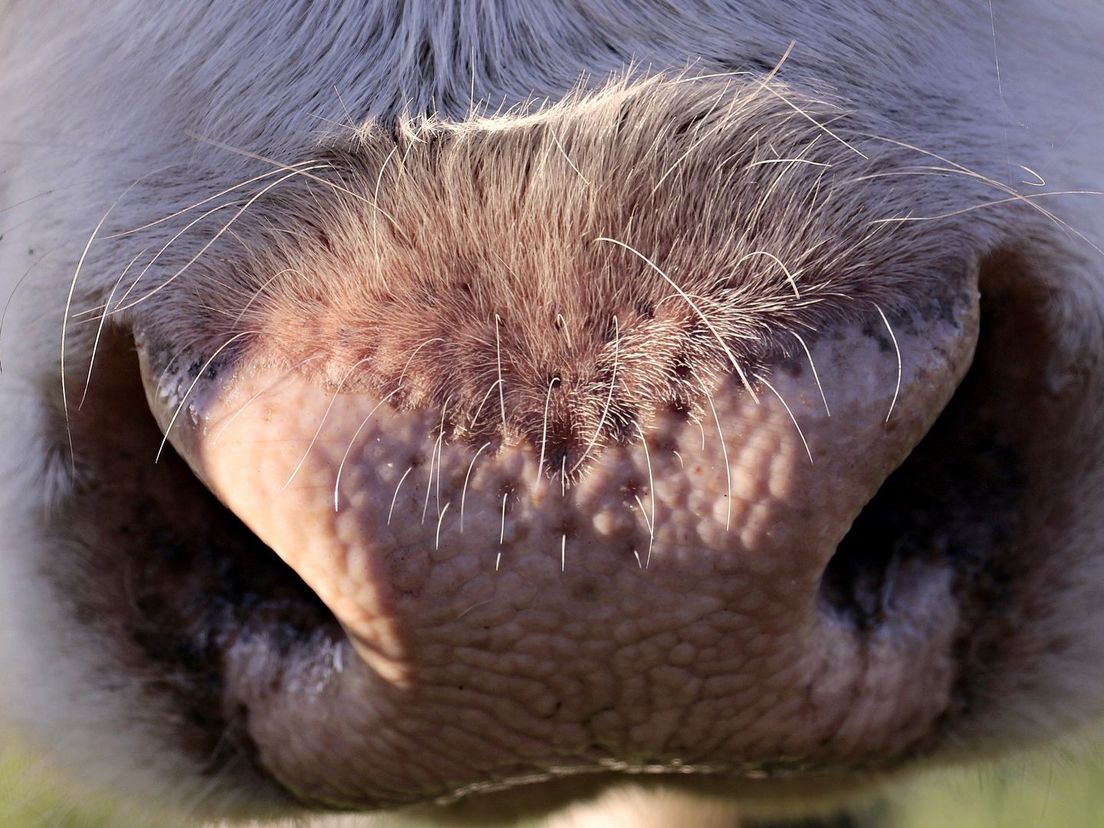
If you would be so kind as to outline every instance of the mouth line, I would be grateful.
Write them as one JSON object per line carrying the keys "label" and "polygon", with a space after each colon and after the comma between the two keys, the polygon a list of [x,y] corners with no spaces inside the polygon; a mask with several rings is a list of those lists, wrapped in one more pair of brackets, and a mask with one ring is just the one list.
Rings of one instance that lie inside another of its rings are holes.
{"label": "mouth line", "polygon": [[[75,584],[60,585],[81,610],[120,642],[120,658],[137,673],[160,672],[148,691],[178,710],[177,734],[213,777],[233,769],[271,779],[250,732],[250,708],[228,694],[225,674],[231,659],[244,659],[276,689],[297,671],[303,681],[323,682],[357,657],[342,626],[313,590],[213,496],[169,447],[156,467],[151,460],[162,437],[145,404],[130,336],[117,331],[103,347],[103,373],[87,410],[74,420],[76,445],[97,446],[96,434],[112,433],[123,438],[102,450],[82,452],[89,469],[113,481],[124,467],[131,483],[121,486],[87,486],[79,495],[98,512],[96,536],[78,539],[104,590],[92,597]],[[908,755],[870,761],[864,768],[873,772],[939,748],[945,724],[967,715],[1009,622],[998,608],[1009,604],[1023,560],[1006,553],[1017,533],[1027,473],[1015,448],[1023,427],[1009,412],[1024,391],[1011,386],[1012,401],[997,407],[990,402],[994,381],[1005,382],[1000,354],[1023,330],[1025,306],[994,290],[995,299],[983,300],[982,340],[968,374],[934,426],[864,508],[828,562],[817,593],[818,617],[849,628],[858,639],[868,639],[892,627],[910,579],[948,577],[959,614],[953,657],[959,672],[947,711],[929,735],[909,748]],[[832,765],[766,760],[704,771],[743,779],[819,777],[833,772]],[[688,775],[694,765],[626,763],[624,768],[593,766],[585,772],[609,775]],[[524,775],[442,794],[447,799],[535,782]],[[185,516],[174,526],[164,521],[174,511]],[[947,456],[965,459],[952,465]]]}

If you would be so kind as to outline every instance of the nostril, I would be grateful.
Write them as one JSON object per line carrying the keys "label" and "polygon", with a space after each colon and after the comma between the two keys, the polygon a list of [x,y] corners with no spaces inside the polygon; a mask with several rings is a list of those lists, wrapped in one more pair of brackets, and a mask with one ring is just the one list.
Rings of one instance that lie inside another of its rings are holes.
{"label": "nostril", "polygon": [[[1022,533],[1023,498],[1029,487],[1029,462],[1021,448],[1039,442],[1026,434],[1046,421],[1037,411],[1046,406],[1048,363],[1054,347],[1040,332],[1047,328],[1040,320],[1045,307],[1013,254],[995,253],[981,265],[980,335],[971,367],[931,429],[861,511],[827,565],[820,585],[820,601],[825,611],[848,620],[861,630],[870,630],[892,619],[898,609],[894,605],[917,580],[918,569],[949,571],[957,591],[967,594],[1010,582],[1009,573],[1018,564],[1007,552]],[[1000,595],[989,594],[986,605],[1004,603]]]}

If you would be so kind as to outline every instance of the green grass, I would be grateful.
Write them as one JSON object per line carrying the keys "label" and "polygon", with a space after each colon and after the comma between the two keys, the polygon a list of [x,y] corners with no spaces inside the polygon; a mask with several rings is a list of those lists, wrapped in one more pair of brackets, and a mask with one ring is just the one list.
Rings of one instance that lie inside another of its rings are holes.
{"label": "green grass", "polygon": [[44,778],[42,771],[20,757],[16,751],[9,749],[0,756],[0,827],[5,828],[37,828],[44,826],[55,828],[117,828],[104,814],[106,809],[99,813],[95,807],[78,806],[68,799],[58,795],[50,781]]}
{"label": "green grass", "polygon": [[1095,754],[1079,761],[1053,755],[1007,762],[998,769],[963,770],[930,774],[908,788],[898,808],[892,828],[1093,828],[1104,828],[1104,750],[1097,750]]}
{"label": "green grass", "polygon": [[[902,788],[894,800],[892,828],[1104,828],[1104,749],[1086,759],[1075,761],[1054,756],[1008,762],[998,769],[946,771],[928,774]],[[71,797],[59,795],[44,774],[9,750],[0,761],[0,828],[143,828],[130,819],[123,821],[109,817],[105,808],[83,803],[76,805]]]}

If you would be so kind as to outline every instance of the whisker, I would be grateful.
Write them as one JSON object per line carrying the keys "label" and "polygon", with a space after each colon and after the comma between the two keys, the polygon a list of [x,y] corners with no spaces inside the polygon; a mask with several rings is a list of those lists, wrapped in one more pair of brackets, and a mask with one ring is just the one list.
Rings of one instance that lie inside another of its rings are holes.
{"label": "whisker", "polygon": [[1104,250],[1084,234],[1052,212],[1035,203],[1039,196],[1050,195],[1102,195],[1094,190],[1047,193],[1021,194],[1005,183],[963,165],[937,153],[900,140],[872,134],[865,137],[917,153],[949,165],[952,169],[941,171],[947,174],[955,174],[974,179],[1010,196],[1010,201],[1023,203],[1031,209],[1035,210],[1053,223],[1079,239],[1100,255],[1104,255]]}
{"label": "whisker", "polygon": [[435,537],[435,550],[439,550],[440,546],[440,537],[441,529],[445,515],[451,505],[451,501],[445,503],[444,507],[439,512]]}
{"label": "whisker", "polygon": [[809,113],[770,86],[764,84],[763,89],[777,98],[830,137],[857,155],[865,160],[869,160],[868,156]]}
{"label": "whisker", "polygon": [[[664,172],[659,178],[651,190],[653,196],[664,182],[685,159],[689,157],[697,147],[714,135],[723,130],[726,124],[723,118],[720,123],[711,128],[703,135],[694,140],[690,145]],[[727,93],[732,81],[728,81],[703,117],[699,120],[699,124],[708,119]]]}
{"label": "whisker", "polygon": [[[388,152],[380,166],[376,179],[373,195],[373,199],[378,210],[379,196],[382,184],[382,179],[389,163],[398,150],[397,144]],[[379,232],[379,220],[373,222],[374,250],[376,254],[376,258],[377,268],[382,269],[382,247],[380,243]]]}
{"label": "whisker", "polygon": [[103,307],[103,313],[100,314],[90,356],[88,369],[85,383],[81,398],[77,406],[78,411],[82,409],[88,395],[96,357],[107,317],[107,308],[110,304],[115,293],[131,268],[135,263],[149,248],[144,248],[135,255],[129,262],[114,284]]}
{"label": "whisker", "polygon": [[798,341],[806,355],[812,371],[813,376],[824,405],[827,416],[831,417],[831,413],[825,393],[809,348],[803,338],[795,331],[789,331]]}
{"label": "whisker", "polygon": [[505,404],[504,399],[504,387],[502,367],[501,344],[499,328],[500,322],[500,317],[496,312],[495,317],[495,328],[497,372],[498,376],[497,381],[499,392],[500,407],[502,419],[503,439],[506,438],[507,425]]}
{"label": "whisker", "polygon": [[764,384],[770,390],[783,406],[794,425],[799,435],[811,465],[814,463],[812,453],[801,428],[795,416],[789,406],[779,392],[763,376],[756,374],[756,379]]}
{"label": "whisker", "polygon": [[[129,297],[135,288],[145,275],[168,249],[182,236],[194,226],[215,213],[238,205],[238,202],[228,202],[216,206],[204,212],[188,223],[178,231],[166,242],[143,268],[135,279],[119,299],[119,305],[123,304]],[[118,308],[113,313],[118,312]]]}
{"label": "whisker", "polygon": [[779,266],[784,272],[792,287],[795,297],[800,299],[801,295],[797,285],[795,276],[781,260],[775,255],[767,251],[757,250],[746,254],[736,261],[735,265],[738,266],[748,259],[757,256],[762,256],[768,258]]}
{"label": "whisker", "polygon": [[[508,492],[504,492],[502,497],[501,510],[501,520],[500,527],[499,548],[503,546],[504,542],[506,511]],[[501,551],[497,551],[496,557],[495,570],[498,572],[502,554]]]}
{"label": "whisker", "polygon": [[79,277],[91,247],[111,213],[127,194],[144,179],[163,170],[163,168],[136,180],[123,191],[108,208],[93,229],[80,255],[71,280],[63,311],[60,348],[60,387],[66,434],[70,458],[71,471],[75,472],[76,466],[68,399],[66,373],[66,349],[69,318]]}
{"label": "whisker", "polygon": [[[370,199],[350,189],[303,170],[298,170],[294,174],[323,185],[338,193],[349,197],[368,206],[389,220],[400,233],[401,229],[395,218]],[[186,134],[194,139],[231,153],[269,164],[280,171],[294,170],[294,166],[286,164],[275,159],[226,144],[220,141],[202,136],[186,130]],[[327,163],[322,163],[317,168],[332,169],[334,165]]]}
{"label": "whisker", "polygon": [[903,371],[902,358],[898,342],[887,318],[881,307],[876,304],[872,303],[880,316],[890,336],[895,350],[897,362],[897,373],[896,386],[889,410],[886,417],[885,422],[888,423],[894,409],[899,394],[902,381]]}
{"label": "whisker", "polygon": [[332,409],[338,398],[342,394],[345,384],[355,371],[364,363],[370,361],[370,357],[365,357],[353,364],[345,374],[331,398],[326,408],[310,442],[282,488],[286,490],[301,469],[317,441]]}
{"label": "whisker", "polygon": [[441,500],[440,496],[441,482],[441,471],[443,464],[443,460],[442,456],[444,444],[444,438],[447,407],[451,398],[451,394],[445,401],[442,407],[442,415],[438,438],[438,443],[439,447],[437,453],[438,457],[435,492],[436,492],[436,503],[439,515],[441,512]]}
{"label": "whisker", "polygon": [[655,484],[652,465],[645,435],[642,427],[638,423],[638,431],[646,463],[651,511],[651,517],[648,522],[649,528],[649,545],[646,557],[649,565],[650,563],[655,537],[656,506],[655,491]]}
{"label": "whisker", "polygon": [[758,398],[743,369],[739,364],[735,356],[719,332],[705,314],[685,291],[669,276],[644,254],[626,243],[610,237],[600,236],[594,240],[608,242],[624,248],[638,257],[671,286],[686,303],[699,317],[716,339],[740,378],[745,388],[757,404]]}
{"label": "whisker", "polygon": [[440,337],[434,337],[424,341],[413,350],[407,360],[396,384],[396,388],[401,387],[407,371],[415,357],[422,348],[435,342],[444,342],[444,339]]}
{"label": "whisker", "polygon": [[401,486],[409,474],[413,471],[414,465],[410,465],[400,478],[396,486],[395,491],[390,506],[386,523],[389,527],[393,513]]}
{"label": "whisker", "polygon": [[348,127],[355,128],[355,121],[336,84],[334,84],[333,89],[336,97],[346,117]]}
{"label": "whisker", "polygon": [[479,448],[474,455],[469,465],[464,481],[462,489],[460,511],[460,530],[463,534],[464,526],[464,520],[466,499],[466,495],[472,471],[476,461],[482,452],[492,444],[488,441]]}
{"label": "whisker", "polygon": [[617,379],[617,372],[619,357],[619,346],[620,342],[619,323],[617,317],[613,315],[614,333],[614,357],[607,397],[598,423],[594,433],[578,460],[570,470],[571,475],[585,462],[591,450],[599,439],[606,419],[611,406]]}
{"label": "whisker", "polygon": [[297,171],[281,177],[264,188],[245,202],[223,227],[219,229],[187,263],[166,280],[126,306],[116,307],[113,313],[122,313],[146,301],[170,285],[185,272],[226,232],[230,229],[235,222],[259,199],[273,189],[288,180],[304,173]]}
{"label": "whisker", "polygon": [[386,403],[400,390],[396,388],[380,400],[371,410],[361,422],[352,437],[342,458],[335,478],[334,493],[334,509],[335,513],[339,511],[339,489],[341,477],[348,458],[360,434],[376,411]]}
{"label": "whisker", "polygon": [[260,331],[244,331],[232,337],[220,346],[206,361],[193,379],[164,430],[164,434],[158,449],[154,462],[158,462],[168,441],[170,432],[183,409],[190,395],[196,385],[213,362],[225,349],[238,340],[250,335],[257,335]]}
{"label": "whisker", "polygon": [[474,413],[471,417],[469,423],[469,429],[474,429],[482,410],[490,396],[499,384],[500,380],[495,380],[488,389]]}
{"label": "whisker", "polygon": [[568,154],[560,140],[554,128],[549,127],[549,133],[557,148],[569,165],[584,183],[593,189],[593,184],[578,167]]}
{"label": "whisker", "polygon": [[548,422],[548,412],[551,393],[554,386],[560,381],[558,377],[553,377],[549,384],[546,396],[543,419],[541,445],[536,473],[536,484],[539,485],[542,479],[542,474],[546,449]]}
{"label": "whisker", "polygon": [[240,323],[256,299],[277,279],[288,274],[296,274],[301,275],[299,271],[293,268],[286,268],[274,274],[270,277],[255,290],[239,312],[234,321],[235,326]]}
{"label": "whisker", "polygon": [[743,169],[751,169],[760,166],[764,166],[778,164],[785,164],[789,165],[796,164],[801,164],[824,168],[831,168],[833,164],[825,162],[818,162],[799,157],[791,157],[787,158],[777,158],[765,159],[754,161],[744,165]]}
{"label": "whisker", "polygon": [[[428,513],[428,505],[434,486],[434,472],[435,464],[441,462],[441,454],[443,450],[444,426],[447,414],[447,406],[451,398],[449,394],[442,407],[441,418],[441,425],[430,456],[430,464],[427,477],[427,487],[425,500],[423,505],[422,520],[423,524]],[[439,515],[440,515],[440,471],[438,467],[436,479],[437,487],[437,497],[436,501]]]}
{"label": "whisker", "polygon": [[[715,407],[714,400],[704,382],[701,385],[703,392],[712,414],[717,431],[722,453],[722,458],[726,476],[726,531],[730,530],[731,525],[733,494],[732,481],[732,472],[720,419]],[[705,447],[705,435],[704,428],[702,425],[702,451]]]}
{"label": "whisker", "polygon": [[555,318],[559,327],[560,331],[563,335],[569,349],[573,347],[570,331],[568,328],[566,319],[561,312],[557,312]]}
{"label": "whisker", "polygon": [[[206,204],[243,188],[249,185],[272,177],[278,174],[280,170],[270,170],[262,174],[255,176],[225,189],[156,220],[131,229],[104,236],[105,239],[114,239],[126,237],[154,227],[185,214]],[[304,166],[314,163],[317,159],[304,161],[290,166]]]}

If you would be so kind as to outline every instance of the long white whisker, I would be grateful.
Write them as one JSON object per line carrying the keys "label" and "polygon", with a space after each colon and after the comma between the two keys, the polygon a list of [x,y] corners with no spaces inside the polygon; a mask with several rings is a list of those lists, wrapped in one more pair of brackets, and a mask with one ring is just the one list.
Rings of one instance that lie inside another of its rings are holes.
{"label": "long white whisker", "polygon": [[397,484],[390,506],[386,523],[389,527],[392,517],[402,483],[404,482],[408,475],[412,472],[414,467],[410,465],[400,478]]}
{"label": "long white whisker", "polygon": [[614,339],[614,357],[607,397],[601,413],[600,418],[593,435],[579,458],[570,470],[570,475],[574,473],[586,460],[591,450],[600,438],[602,429],[612,404],[617,378],[620,339],[618,318],[614,315],[613,320],[615,334]]}
{"label": "long white whisker", "polygon": [[78,410],[82,409],[89,391],[96,358],[107,316],[107,308],[110,304],[115,293],[120,286],[126,275],[138,259],[145,253],[148,248],[144,248],[135,255],[129,262],[114,284],[103,307],[103,312],[100,314],[90,356],[88,369],[85,384],[80,401],[77,406]]}
{"label": "long white whisker", "polygon": [[831,416],[829,405],[810,350],[802,337],[796,331],[789,331],[798,341],[806,355],[812,371],[814,379],[823,402],[827,416]]}
{"label": "long white whisker", "polygon": [[381,399],[371,410],[361,422],[353,435],[341,460],[335,480],[334,491],[334,507],[335,513],[339,511],[339,487],[344,467],[353,448],[362,431],[366,426],[369,421],[379,408],[389,401],[389,399],[397,393],[399,389],[397,387]]}
{"label": "long white whisker", "polygon": [[559,381],[559,377],[553,377],[550,382],[546,394],[543,419],[541,445],[536,473],[536,482],[538,486],[542,478],[542,473],[546,449],[548,422],[548,412],[551,394],[553,388]]}
{"label": "long white whisker", "polygon": [[795,276],[789,269],[782,260],[775,255],[767,251],[757,250],[746,254],[736,261],[735,265],[737,266],[749,259],[756,256],[762,256],[768,258],[779,266],[784,272],[794,292],[795,297],[800,299],[801,295],[797,285]]}
{"label": "long white whisker", "polygon": [[413,360],[420,350],[424,347],[435,342],[444,342],[443,338],[439,337],[434,337],[424,341],[413,350],[407,360],[396,384],[396,388],[401,387],[407,371],[412,363]]}
{"label": "long white whisker", "polygon": [[881,318],[890,336],[895,350],[897,362],[897,373],[896,386],[889,410],[885,420],[888,423],[893,411],[900,392],[903,374],[903,366],[901,354],[897,339],[884,312],[876,303],[874,306]]}
{"label": "long white whisker", "polygon": [[[104,236],[105,239],[113,239],[120,238],[135,234],[166,222],[185,214],[206,204],[256,182],[270,178],[278,174],[280,170],[270,170],[262,174],[253,177],[218,192],[177,211],[166,215],[161,218],[131,229]],[[318,159],[312,159],[292,165],[292,167],[305,166],[314,163]]]}
{"label": "long white whisker", "polygon": [[310,442],[282,488],[286,490],[292,482],[304,464],[318,439],[333,407],[344,388],[345,384],[352,375],[355,370],[371,358],[365,357],[353,364],[345,374],[331,398],[326,408]]}
{"label": "long white whisker", "polygon": [[549,133],[557,148],[569,165],[584,183],[593,188],[593,184],[583,173],[571,158],[561,142],[555,130],[550,127]]}
{"label": "long white whisker", "polygon": [[73,443],[68,399],[66,373],[66,349],[69,317],[71,312],[73,299],[80,274],[92,245],[113,210],[134,187],[148,175],[135,181],[124,190],[108,208],[94,228],[87,241],[78,260],[70,285],[63,311],[60,348],[60,379],[62,404],[71,465],[71,470],[75,471],[75,453]]}
{"label": "long white whisker", "polygon": [[[722,458],[726,476],[726,531],[730,530],[731,524],[733,495],[731,466],[728,456],[727,448],[721,423],[711,394],[703,382],[701,384],[702,390],[711,411],[717,431],[722,453]],[[705,447],[705,431],[702,425],[702,451]]]}
{"label": "long white whisker", "polygon": [[213,362],[225,349],[238,340],[251,335],[258,335],[259,331],[244,331],[232,337],[220,346],[206,361],[196,374],[185,393],[164,430],[163,438],[159,446],[154,463],[158,462],[168,441],[170,433],[176,421],[183,410],[191,393],[203,375]]}
{"label": "long white whisker", "polygon": [[[1097,253],[1104,255],[1104,249],[1080,231],[1049,210],[1036,203],[1040,196],[1049,195],[1045,193],[1021,194],[1007,184],[963,165],[937,153],[903,141],[879,135],[867,135],[869,139],[876,140],[932,158],[948,165],[953,169],[942,171],[948,174],[958,174],[981,182],[999,191],[1009,195],[1009,201],[1023,203],[1069,233],[1081,240]],[[1056,195],[1071,195],[1076,194],[1103,195],[1099,191],[1070,191],[1062,193],[1052,193]],[[995,202],[986,206],[996,206]]]}
{"label": "long white whisker", "polygon": [[124,312],[147,300],[169,286],[195,263],[223,234],[227,232],[238,219],[259,199],[267,193],[284,182],[298,175],[302,175],[302,171],[296,171],[283,176],[264,188],[248,200],[238,210],[204,245],[189,261],[166,280],[127,305],[115,308],[114,313]]}
{"label": "long white whisker", "polygon": [[[382,180],[387,167],[391,159],[398,152],[398,147],[396,144],[388,153],[381,164],[377,176],[374,189],[373,199],[378,210],[379,196],[382,184]],[[374,248],[376,255],[377,267],[382,270],[382,247],[379,240],[379,221],[374,221],[373,226]]]}
{"label": "long white whisker", "polygon": [[244,305],[236,317],[234,322],[235,326],[240,323],[249,309],[259,296],[277,279],[287,274],[299,274],[298,270],[291,268],[287,268],[274,274],[270,277],[256,289]]}
{"label": "long white whisker", "polygon": [[811,464],[814,464],[812,453],[801,428],[796,418],[791,409],[777,389],[766,380],[763,376],[756,374],[756,379],[761,382],[770,390],[783,406],[794,425],[797,431]]}
{"label": "long white whisker", "polygon": [[500,331],[499,333],[500,317],[496,312],[495,319],[496,355],[497,371],[498,376],[497,380],[502,421],[503,439],[505,439],[507,427],[506,412],[504,398],[504,387],[502,365]]}
{"label": "long white whisker", "polygon": [[645,435],[641,426],[637,425],[645,458],[648,478],[648,482],[651,511],[651,516],[648,521],[649,529],[649,545],[646,557],[648,566],[650,564],[655,538],[656,505],[655,490],[655,484],[652,465]]}
{"label": "long white whisker", "polygon": [[[499,543],[500,551],[504,542],[506,511],[507,501],[509,492],[504,492],[502,497],[501,508],[501,518]],[[498,572],[502,554],[499,550],[496,555],[495,571]]]}
{"label": "long white whisker", "polygon": [[865,160],[869,160],[868,156],[829,128],[828,126],[817,119],[770,86],[764,85],[763,89],[777,98],[830,137]]}
{"label": "long white whisker", "polygon": [[[318,176],[299,169],[295,174],[320,184],[369,206],[374,210],[389,220],[396,229],[400,231],[400,227],[394,217],[372,200],[354,191]],[[212,139],[188,131],[187,134],[194,139],[231,153],[263,162],[271,165],[278,170],[286,171],[295,169],[293,165],[289,165],[272,158],[252,152]],[[318,168],[334,168],[331,163],[318,164]]]}
{"label": "long white whisker", "polygon": [[451,505],[451,501],[445,503],[444,508],[439,510],[439,515],[437,523],[435,538],[435,550],[440,549],[440,537],[441,529],[445,515]]}
{"label": "long white whisker", "polygon": [[[690,145],[664,172],[653,187],[651,192],[653,196],[665,181],[685,159],[689,157],[698,146],[724,128],[725,124],[723,118],[720,123],[710,129],[693,141]],[[699,121],[699,123],[708,119],[719,104],[730,87],[731,81],[725,83],[720,93],[705,114]]]}
{"label": "long white whisker", "polygon": [[757,404],[758,398],[748,379],[746,374],[722,336],[705,314],[685,291],[669,276],[648,257],[628,244],[613,238],[602,236],[594,240],[612,243],[625,249],[637,256],[670,285],[687,304],[699,317],[716,339],[740,378],[745,388]]}
{"label": "long white whisker", "polygon": [[474,428],[474,427],[483,408],[491,395],[499,384],[499,380],[495,380],[488,389],[477,408],[471,417],[469,428]]}
{"label": "long white whisker", "polygon": [[[435,464],[441,462],[441,454],[443,450],[444,426],[447,415],[447,407],[452,397],[451,393],[446,399],[442,407],[440,428],[431,453],[427,481],[426,497],[423,505],[422,522],[424,523],[428,510],[428,505],[434,486],[434,472]],[[437,508],[440,516],[440,472],[439,467],[436,479],[437,485]]]}
{"label": "long white whisker", "polygon": [[[164,253],[190,229],[210,216],[222,210],[237,206],[239,202],[228,202],[216,206],[202,213],[188,223],[171,237],[146,264],[120,298],[118,305],[123,305],[143,278]],[[118,312],[118,306],[114,312]]]}
{"label": "long white whisker", "polygon": [[462,489],[460,511],[460,530],[463,534],[464,526],[464,520],[466,500],[466,494],[475,463],[481,453],[492,444],[488,441],[481,446],[476,452],[472,458],[467,471]]}

